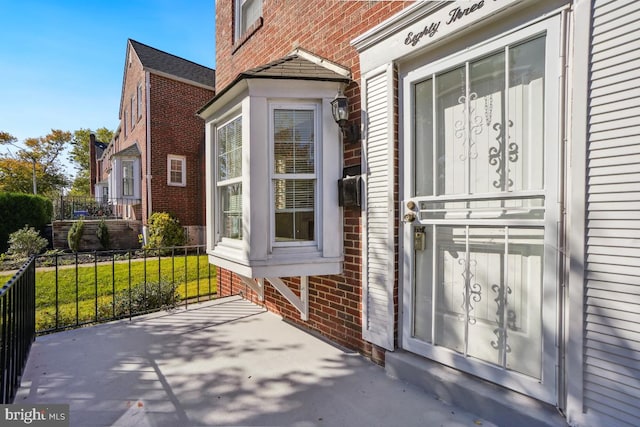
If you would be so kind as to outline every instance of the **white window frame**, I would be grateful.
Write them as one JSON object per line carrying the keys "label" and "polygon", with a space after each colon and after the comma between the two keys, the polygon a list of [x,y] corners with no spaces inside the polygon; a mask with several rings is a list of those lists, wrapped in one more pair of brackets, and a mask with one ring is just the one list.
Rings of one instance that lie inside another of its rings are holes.
{"label": "white window frame", "polygon": [[139,83],[137,89],[137,116],[139,119],[142,115],[142,83]]}
{"label": "white window frame", "polygon": [[[263,0],[235,0],[234,4],[235,8],[234,26],[235,34],[235,40],[240,39],[243,34],[262,16],[262,12]],[[243,7],[251,1],[260,2],[260,14],[255,20],[250,23],[246,23],[246,27],[242,25],[243,20],[244,16],[244,11]]]}
{"label": "white window frame", "polygon": [[[321,131],[318,118],[319,112],[319,105],[315,103],[289,102],[287,103],[270,103],[269,108],[269,135],[270,167],[269,172],[270,192],[269,207],[270,211],[271,235],[270,234],[272,248],[293,247],[312,247],[316,248],[319,246],[321,226],[321,217],[318,213],[321,207],[321,197],[322,191],[321,187],[322,179],[320,158],[322,158],[321,145],[317,142],[321,140]],[[274,170],[275,156],[274,123],[274,110],[309,110],[313,111],[314,123],[314,173],[294,174],[276,174]],[[275,230],[275,216],[276,212],[275,205],[275,194],[274,179],[297,180],[303,179],[307,180],[311,179],[315,180],[314,191],[314,239],[307,241],[276,241]]]}
{"label": "white window frame", "polygon": [[[172,186],[186,186],[186,156],[181,155],[169,154],[167,157],[167,185]],[[174,160],[180,162],[181,176],[181,181],[173,181],[171,176],[173,171],[171,165]]]}
{"label": "white window frame", "polygon": [[136,104],[135,103],[135,94],[133,94],[130,99],[130,114],[131,128],[132,130],[135,126],[136,122],[135,117],[136,119],[135,108]]}
{"label": "white window frame", "polygon": [[[121,166],[122,172],[122,193],[123,197],[133,197],[135,194],[135,173],[134,175],[135,161],[133,160],[122,160]],[[125,175],[125,166],[127,166],[130,165],[130,176]],[[128,186],[126,185],[129,179],[131,183],[131,190],[130,194],[126,191]]]}
{"label": "white window frame", "polygon": [[[223,236],[222,211],[222,202],[220,194],[222,188],[235,184],[243,185],[243,176],[244,172],[242,169],[239,176],[223,180],[219,180],[218,168],[219,150],[219,146],[217,136],[219,130],[229,125],[236,120],[240,118],[240,125],[242,130],[242,114],[234,114],[233,116],[217,125],[213,130],[214,136],[214,169],[213,176],[214,180],[215,206],[214,214],[215,232],[215,240],[216,244],[220,243],[234,247],[240,247],[245,237],[244,230],[239,238],[235,238]],[[246,220],[244,213],[244,201],[240,217],[242,221],[241,227],[243,227]],[[244,186],[241,193],[241,199],[244,199]],[[243,143],[241,149],[244,149],[244,140]],[[243,137],[241,134],[241,141]],[[241,155],[241,162],[243,161]]]}

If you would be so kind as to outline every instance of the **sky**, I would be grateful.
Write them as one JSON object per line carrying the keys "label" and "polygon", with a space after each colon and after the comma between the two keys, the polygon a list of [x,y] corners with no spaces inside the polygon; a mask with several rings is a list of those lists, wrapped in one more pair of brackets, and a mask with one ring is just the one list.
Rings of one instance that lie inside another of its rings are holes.
{"label": "sky", "polygon": [[20,142],[27,138],[44,136],[54,129],[69,131],[85,128],[94,130],[103,127],[114,131],[119,122],[118,116],[127,39],[130,38],[153,47],[208,67],[215,68],[215,0],[0,0],[0,130],[11,134]]}

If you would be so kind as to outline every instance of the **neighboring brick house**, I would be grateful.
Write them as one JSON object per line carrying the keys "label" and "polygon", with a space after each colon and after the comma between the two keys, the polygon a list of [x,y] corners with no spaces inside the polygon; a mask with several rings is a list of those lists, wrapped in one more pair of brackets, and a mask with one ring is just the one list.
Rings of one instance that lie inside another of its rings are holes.
{"label": "neighboring brick house", "polygon": [[154,212],[169,212],[174,214],[187,229],[191,243],[202,243],[204,238],[204,139],[203,121],[194,113],[214,94],[215,76],[214,70],[162,51],[133,40],[128,40],[127,44],[119,114],[120,124],[113,139],[92,167],[98,169],[97,180],[94,191],[96,198],[110,200],[115,206],[118,216],[128,219],[138,219],[146,226],[148,217]]}
{"label": "neighboring brick house", "polygon": [[[207,246],[210,262],[219,266],[219,295],[241,294],[309,330],[384,364],[389,373],[415,383],[500,425],[640,426],[640,300],[639,203],[640,161],[637,66],[640,62],[640,2],[628,0],[490,0],[458,1],[236,0],[216,2],[216,95],[198,111],[206,123],[207,203]],[[348,118],[342,110],[346,95]]]}

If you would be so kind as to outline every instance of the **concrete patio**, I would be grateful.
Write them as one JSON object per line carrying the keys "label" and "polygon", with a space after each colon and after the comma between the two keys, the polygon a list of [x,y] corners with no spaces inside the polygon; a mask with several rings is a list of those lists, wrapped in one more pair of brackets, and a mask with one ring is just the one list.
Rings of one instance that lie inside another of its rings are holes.
{"label": "concrete patio", "polygon": [[169,313],[164,312],[125,321],[121,321],[39,337],[34,344],[15,403],[70,404],[71,426],[253,426],[456,426],[494,425],[439,401],[410,385],[387,377],[384,370],[355,353],[347,352],[293,326],[258,306],[235,296],[195,305]]}

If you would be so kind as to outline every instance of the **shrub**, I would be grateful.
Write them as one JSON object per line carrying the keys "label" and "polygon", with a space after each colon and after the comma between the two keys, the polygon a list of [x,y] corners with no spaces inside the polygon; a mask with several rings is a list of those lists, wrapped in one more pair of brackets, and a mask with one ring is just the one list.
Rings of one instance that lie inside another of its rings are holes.
{"label": "shrub", "polygon": [[108,249],[109,247],[110,241],[109,230],[104,219],[102,219],[98,225],[96,234],[99,241],[103,249]]}
{"label": "shrub", "polygon": [[67,238],[68,244],[71,250],[75,252],[79,251],[80,242],[83,234],[84,228],[84,223],[81,219],[73,223],[68,233]]}
{"label": "shrub", "polygon": [[25,225],[23,228],[10,234],[8,244],[9,242],[9,253],[20,258],[25,258],[31,255],[40,253],[48,244],[47,240],[41,236],[39,232],[32,227]]}
{"label": "shrub", "polygon": [[139,283],[131,287],[131,295],[128,289],[117,291],[112,301],[102,303],[99,308],[99,314],[101,318],[109,318],[113,315],[115,306],[115,317],[123,317],[130,314],[129,309],[133,315],[159,310],[161,309],[168,310],[176,308],[180,301],[181,297],[177,290],[177,285],[172,282],[162,280],[158,282]]}
{"label": "shrub", "polygon": [[186,236],[183,227],[180,225],[179,220],[169,213],[163,212],[156,212],[150,216],[148,223],[148,241],[146,247],[149,248],[156,248],[176,246],[180,246],[186,244]]}
{"label": "shrub", "polygon": [[0,252],[5,252],[8,248],[8,241],[9,235],[15,231],[19,230],[26,224],[33,227],[37,230],[42,230],[46,224],[50,223],[53,210],[52,202],[42,196],[17,193],[0,193],[0,212],[2,212],[2,217],[0,223]]}

